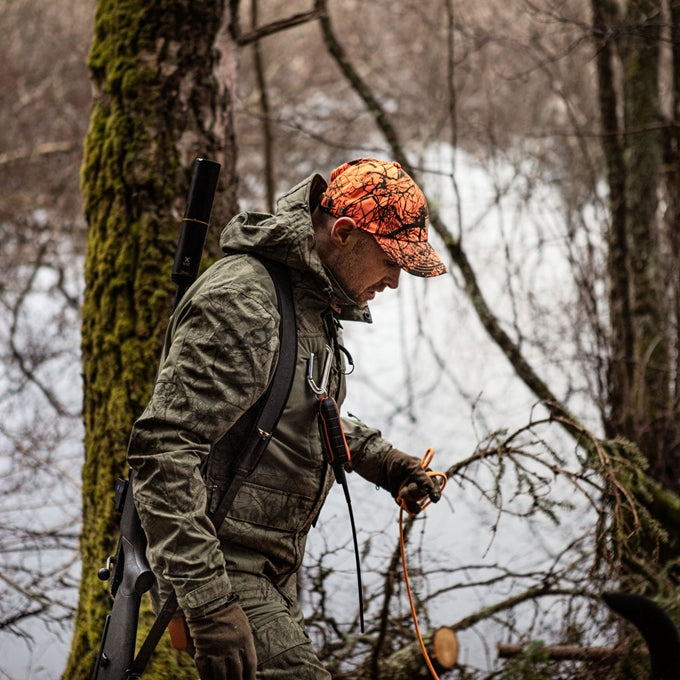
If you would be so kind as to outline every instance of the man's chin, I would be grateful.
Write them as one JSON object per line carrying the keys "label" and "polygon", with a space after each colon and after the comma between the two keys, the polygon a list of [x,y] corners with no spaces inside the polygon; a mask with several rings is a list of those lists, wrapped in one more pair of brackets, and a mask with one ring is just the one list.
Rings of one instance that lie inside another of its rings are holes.
{"label": "man's chin", "polygon": [[376,297],[376,292],[374,291],[369,292],[371,293],[367,293],[361,296],[359,303],[359,306],[363,308],[367,306],[368,302],[372,300]]}

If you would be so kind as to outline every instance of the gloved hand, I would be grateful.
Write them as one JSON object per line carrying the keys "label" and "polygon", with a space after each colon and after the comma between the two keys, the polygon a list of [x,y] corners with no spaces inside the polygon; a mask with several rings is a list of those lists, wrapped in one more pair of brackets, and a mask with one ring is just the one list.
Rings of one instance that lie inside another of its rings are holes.
{"label": "gloved hand", "polygon": [[433,502],[439,501],[441,494],[438,478],[430,477],[422,466],[419,458],[407,454],[397,449],[391,449],[385,456],[383,461],[378,484],[389,491],[400,504],[402,500],[411,514],[417,514],[421,508],[418,502],[426,496]]}
{"label": "gloved hand", "polygon": [[203,617],[187,619],[187,623],[195,651],[194,660],[201,680],[255,680],[256,674],[257,660],[254,642],[248,619],[244,611],[238,603],[233,603]]}

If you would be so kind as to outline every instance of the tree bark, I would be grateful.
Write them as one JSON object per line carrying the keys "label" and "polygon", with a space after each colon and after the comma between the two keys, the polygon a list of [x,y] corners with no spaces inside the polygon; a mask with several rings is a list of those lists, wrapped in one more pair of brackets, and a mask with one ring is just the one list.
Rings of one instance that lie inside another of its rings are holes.
{"label": "tree bark", "polygon": [[608,251],[608,261],[607,265],[610,281],[608,296],[610,329],[610,352],[608,370],[608,407],[604,423],[606,435],[613,438],[617,432],[630,431],[630,393],[633,380],[633,365],[629,358],[633,356],[634,336],[631,312],[629,264],[629,251],[627,234],[626,167],[624,159],[624,145],[618,117],[619,98],[615,82],[615,61],[616,53],[613,28],[618,22],[618,5],[610,0],[592,0],[593,24],[593,38],[595,43],[597,72],[599,86],[597,91],[601,129],[601,144],[605,163],[609,196],[610,222],[606,232]]}
{"label": "tree bark", "polygon": [[623,104],[626,146],[628,219],[627,229],[630,247],[631,298],[634,339],[633,353],[630,359],[634,372],[629,401],[632,431],[619,433],[637,442],[650,464],[650,473],[667,488],[676,492],[680,491],[677,465],[666,446],[670,433],[675,429],[671,391],[671,373],[667,300],[664,294],[661,222],[658,217],[661,186],[662,147],[659,68],[662,14],[659,0],[628,3],[627,23],[636,27],[620,41],[623,72]]}
{"label": "tree bark", "polygon": [[[603,152],[607,170],[611,221],[607,232],[610,327],[609,406],[604,423],[607,437],[622,437],[635,443],[649,464],[648,479],[631,480],[631,489],[671,538],[659,554],[659,537],[649,532],[639,539],[650,561],[662,563],[678,554],[673,525],[668,523],[667,501],[659,503],[658,495],[645,492],[658,484],[667,495],[680,493],[680,433],[676,416],[678,320],[677,269],[679,206],[677,183],[679,163],[675,124],[663,120],[661,98],[664,82],[673,83],[672,92],[678,91],[680,58],[674,45],[670,61],[670,73],[664,77],[660,64],[664,19],[662,4],[656,0],[621,4],[605,0],[592,0]],[[677,29],[671,23],[671,37]]]}
{"label": "tree bark", "polygon": [[[72,680],[90,677],[109,603],[105,585],[96,578],[97,569],[115,549],[118,522],[112,506],[115,478],[126,473],[126,444],[132,421],[141,414],[152,388],[158,356],[172,301],[171,267],[194,159],[203,156],[223,163],[222,182],[213,215],[235,210],[235,165],[230,78],[215,78],[215,72],[229,73],[229,39],[221,32],[224,2],[177,0],[170,2],[99,0],[89,61],[95,94],[82,171],[82,188],[89,231],[85,270],[86,286],[82,318],[85,443],[83,482],[82,575],[74,637],[65,678]],[[192,664],[171,656],[167,646],[157,654],[168,678],[196,677]],[[215,47],[220,34],[222,53]]]}

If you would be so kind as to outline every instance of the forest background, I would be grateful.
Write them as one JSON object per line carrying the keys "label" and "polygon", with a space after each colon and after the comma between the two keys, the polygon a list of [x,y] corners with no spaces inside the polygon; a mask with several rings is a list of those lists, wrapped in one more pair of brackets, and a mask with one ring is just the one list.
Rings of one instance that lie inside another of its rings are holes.
{"label": "forest background", "polygon": [[[450,266],[450,276],[426,282],[404,277],[400,290],[375,301],[373,327],[345,329],[356,364],[346,409],[379,426],[396,445],[418,454],[433,445],[436,465],[450,477],[444,501],[410,525],[408,551],[423,628],[450,627],[458,633],[461,654],[450,678],[550,678],[645,677],[635,647],[604,662],[552,662],[535,646],[520,658],[498,659],[497,642],[616,646],[633,633],[613,622],[598,596],[611,586],[649,593],[675,614],[680,527],[678,421],[679,210],[680,8],[672,2],[446,0],[184,3],[6,0],[1,5],[0,241],[2,245],[0,421],[0,678],[88,678],[108,601],[96,571],[115,547],[112,481],[125,472],[124,449],[130,425],[148,396],[171,299],[169,272],[193,158],[212,154],[224,165],[206,251],[211,259],[222,224],[239,208],[272,209],[276,195],[314,171],[324,174],[349,158],[367,155],[397,159],[422,183],[432,206],[433,241]],[[396,557],[396,507],[389,497],[352,478],[367,594],[368,635],[357,635],[356,593],[346,510],[339,492],[332,497],[314,533],[300,584],[309,627],[321,657],[336,677],[400,677],[390,658],[413,647],[413,629]],[[164,649],[158,658],[179,677],[195,677],[189,665]],[[93,378],[107,353],[122,362],[103,388]],[[175,97],[159,100],[160,87],[179,82]],[[113,172],[103,164],[106,154],[121,159]],[[115,251],[108,271],[96,257]],[[129,324],[130,306],[145,323]],[[110,242],[100,242],[107,219]]]}

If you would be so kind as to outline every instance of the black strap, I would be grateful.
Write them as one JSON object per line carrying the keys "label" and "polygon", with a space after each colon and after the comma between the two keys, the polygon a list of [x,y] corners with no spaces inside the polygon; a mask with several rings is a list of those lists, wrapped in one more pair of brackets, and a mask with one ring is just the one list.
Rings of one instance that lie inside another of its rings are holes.
{"label": "black strap", "polygon": [[277,305],[280,316],[279,335],[279,355],[276,368],[254,426],[246,440],[243,452],[234,466],[231,480],[211,517],[216,530],[220,527],[243,481],[256,467],[270,440],[287,401],[293,382],[297,353],[296,320],[291,287],[287,270],[280,264],[262,258],[262,262],[268,270],[277,291]]}
{"label": "black strap", "polygon": [[277,305],[280,317],[279,334],[280,346],[277,366],[271,382],[266,402],[258,419],[258,429],[269,432],[270,436],[279,420],[289,396],[294,377],[297,355],[297,343],[296,320],[292,289],[288,272],[284,266],[279,263],[262,259],[263,263],[268,270],[276,288],[277,296]]}
{"label": "black strap", "polygon": [[[268,389],[263,398],[258,401],[259,411],[242,453],[234,465],[231,480],[216,509],[210,516],[216,531],[221,525],[243,481],[256,467],[270,440],[287,401],[294,378],[297,353],[296,318],[291,284],[287,269],[281,264],[262,258],[261,262],[267,269],[273,281],[277,296],[277,307],[280,315],[279,334],[279,354],[277,364]],[[179,605],[174,590],[160,610],[128,672],[128,680],[140,677],[148,664],[152,654]]]}

